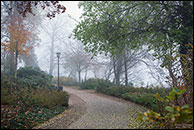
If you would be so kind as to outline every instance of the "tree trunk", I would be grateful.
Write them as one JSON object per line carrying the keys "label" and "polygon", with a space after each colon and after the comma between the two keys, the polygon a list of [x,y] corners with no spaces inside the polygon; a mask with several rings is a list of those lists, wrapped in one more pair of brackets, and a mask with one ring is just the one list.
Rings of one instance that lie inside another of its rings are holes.
{"label": "tree trunk", "polygon": [[[11,76],[14,76],[15,72],[16,68],[15,70],[16,66],[16,63],[14,61],[16,61],[16,59],[14,60],[14,50],[12,50],[11,54],[10,52],[10,56],[9,69],[10,69],[9,72]],[[14,26],[14,16],[18,15],[17,14],[16,7],[15,9],[14,2],[11,1],[10,4],[11,8],[15,11],[11,12],[10,16],[10,20],[11,26]],[[14,42],[14,36],[11,32],[10,35],[10,43]]]}
{"label": "tree trunk", "polygon": [[16,42],[16,46],[15,51],[16,52],[15,57],[15,75],[14,75],[16,79],[17,77],[17,65],[18,53],[18,42]]}
{"label": "tree trunk", "polygon": [[115,75],[115,82],[118,86],[120,83],[120,78],[122,67],[122,55],[121,57],[120,55],[115,58],[117,59],[113,58],[114,75]]}
{"label": "tree trunk", "polygon": [[10,53],[9,58],[9,74],[12,76],[14,76],[15,68],[14,64],[15,66],[14,55],[15,54]]}
{"label": "tree trunk", "polygon": [[50,63],[49,74],[52,75],[53,74],[54,64],[54,41],[52,39],[51,46],[50,53],[51,51],[50,58]]}
{"label": "tree trunk", "polygon": [[85,77],[85,82],[87,78],[87,70],[86,68]]}
{"label": "tree trunk", "polygon": [[126,52],[125,50],[124,53],[124,61],[125,75],[125,86],[128,86],[128,76],[127,65]]}
{"label": "tree trunk", "polygon": [[79,83],[81,83],[81,71],[78,71],[78,73]]}
{"label": "tree trunk", "polygon": [[[184,25],[180,28],[181,32],[182,32],[180,38],[181,36],[180,43],[180,54],[187,55],[189,58],[189,49],[192,49],[188,47],[187,48],[186,44],[190,44],[189,43],[193,45],[193,38],[192,40],[193,34],[193,13],[192,8],[193,8],[191,4],[190,6],[190,2],[184,1],[183,2],[183,6],[181,6],[180,10],[179,8],[180,14],[182,17],[182,23],[180,24]],[[189,74],[193,79],[193,75],[192,77],[193,74],[192,71],[188,71],[188,69],[192,67],[192,63],[190,63],[186,64],[187,61],[185,61],[185,57],[181,56],[180,61],[181,63],[184,77],[187,77],[188,74],[186,73],[190,73]],[[186,85],[189,86],[190,80],[185,81],[189,84]],[[192,60],[193,62],[193,59]]]}

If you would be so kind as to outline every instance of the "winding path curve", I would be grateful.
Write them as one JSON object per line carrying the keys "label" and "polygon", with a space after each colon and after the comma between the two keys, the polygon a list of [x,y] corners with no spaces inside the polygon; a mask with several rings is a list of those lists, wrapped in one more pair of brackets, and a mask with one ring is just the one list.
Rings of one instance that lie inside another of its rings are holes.
{"label": "winding path curve", "polygon": [[64,90],[77,96],[84,100],[86,104],[86,113],[80,118],[69,126],[68,128],[73,129],[126,129],[134,127],[130,125],[130,123],[133,117],[130,117],[135,113],[136,115],[137,107],[139,111],[141,109],[142,111],[146,110],[140,106],[133,103],[109,96],[106,96],[102,94],[98,94],[93,91],[89,90],[77,90],[65,87],[64,86]]}
{"label": "winding path curve", "polygon": [[122,99],[120,99],[102,94],[89,90],[83,90],[75,89],[68,87],[64,87],[63,90],[68,92],[70,94],[69,105],[70,103],[70,108],[66,111],[55,118],[40,126],[35,128],[58,129],[124,129],[139,128],[140,123],[139,125],[136,119],[137,111],[145,111],[147,110],[143,107]]}

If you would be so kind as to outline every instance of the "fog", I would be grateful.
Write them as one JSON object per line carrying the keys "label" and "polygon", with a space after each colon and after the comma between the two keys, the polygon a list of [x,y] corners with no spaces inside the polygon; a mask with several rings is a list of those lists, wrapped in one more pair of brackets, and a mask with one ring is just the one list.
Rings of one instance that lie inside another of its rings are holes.
{"label": "fog", "polygon": [[[33,49],[36,56],[35,61],[42,70],[56,77],[58,75],[57,62],[57,57],[56,53],[60,51],[61,55],[59,59],[60,63],[60,76],[66,76],[76,78],[78,81],[80,75],[81,81],[85,80],[89,78],[101,78],[108,79],[113,81],[114,77],[111,66],[109,65],[111,62],[111,56],[99,55],[95,56],[91,61],[92,54],[83,51],[84,45],[73,37],[73,30],[76,26],[81,20],[80,17],[83,12],[82,9],[79,9],[78,6],[79,1],[64,1],[60,3],[62,3],[66,8],[65,13],[58,14],[53,18],[51,19],[43,15],[41,16],[37,16],[34,18],[30,16],[31,22],[35,21],[39,24],[37,24],[36,35],[38,36],[38,40],[36,40],[36,43]],[[154,86],[159,85],[167,86],[165,82],[165,78],[168,72],[164,69],[161,69],[159,66],[161,62],[156,60],[150,60],[144,59],[144,62],[140,62],[131,67],[129,71],[129,82],[131,82],[136,86],[144,86],[153,84]],[[84,62],[88,63],[83,65],[83,68],[79,63],[79,68],[75,68],[77,66],[69,63],[76,63],[77,61]],[[25,63],[21,60],[18,65],[18,67],[24,67]],[[156,67],[154,69],[150,68],[144,63],[149,63]],[[120,82],[124,85],[124,74],[119,78],[121,78]],[[44,14],[44,12],[49,10],[37,10],[40,14]],[[105,76],[109,75],[108,78]],[[77,54],[77,60],[76,58],[76,54]],[[75,59],[75,61],[72,60]],[[53,62],[50,61],[53,60]]]}
{"label": "fog", "polygon": [[[51,20],[49,18],[45,18],[42,22],[42,26],[44,27],[48,27],[52,20],[53,21],[60,21],[59,23],[64,25],[58,30],[59,31],[55,34],[57,35],[62,39],[55,41],[54,58],[54,65],[53,76],[57,76],[58,72],[57,71],[57,59],[56,52],[61,52],[62,54],[60,58],[60,76],[66,76],[68,75],[67,71],[63,66],[62,61],[65,57],[64,52],[68,51],[70,45],[76,45],[78,41],[77,41],[71,37],[70,39],[70,36],[77,23],[77,21],[81,21],[79,17],[80,17],[83,12],[82,9],[78,9],[78,3],[80,2],[74,1],[64,1],[63,4],[67,9],[65,13],[57,15],[57,17]],[[47,50],[50,50],[51,44],[50,46],[50,41],[44,30],[40,27],[40,34],[39,36],[41,40],[40,45],[35,48],[35,54],[37,55],[38,59],[38,64],[41,69],[47,72],[49,72],[49,64],[50,52]],[[134,68],[135,74],[134,76],[139,77],[137,81],[136,79],[134,84],[138,86],[142,85],[144,86],[152,84],[158,84],[158,80],[157,82],[150,73],[150,71],[145,64],[141,63],[141,64]],[[94,77],[94,73],[90,71],[89,71],[87,75],[87,78],[92,78]],[[100,70],[102,71],[98,71],[99,73],[98,75],[100,79],[102,74],[103,69]],[[84,73],[81,73],[82,77],[84,77]],[[163,84],[165,84],[164,79],[162,80]],[[81,44],[83,43],[78,42]],[[99,58],[102,60],[104,59]]]}

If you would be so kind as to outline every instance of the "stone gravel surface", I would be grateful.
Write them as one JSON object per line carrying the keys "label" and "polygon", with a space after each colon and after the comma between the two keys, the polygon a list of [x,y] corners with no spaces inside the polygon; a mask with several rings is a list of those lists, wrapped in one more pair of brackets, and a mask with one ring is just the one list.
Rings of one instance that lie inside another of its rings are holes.
{"label": "stone gravel surface", "polygon": [[131,102],[121,99],[110,96],[105,95],[101,93],[97,93],[91,90],[80,90],[76,88],[66,87],[62,89],[70,94],[69,104],[70,106],[68,110],[66,110],[61,114],[60,114],[52,119],[34,128],[37,129],[134,129],[145,128],[143,124],[137,121],[137,112],[141,111],[142,112],[147,111],[147,109],[141,106]]}
{"label": "stone gravel surface", "polygon": [[129,124],[132,123],[136,123],[132,121],[134,121],[134,117],[133,117],[139,110],[141,111],[145,111],[146,109],[140,106],[133,103],[109,96],[105,96],[104,94],[95,93],[94,91],[88,90],[78,90],[65,87],[64,86],[64,90],[75,95],[76,95],[86,102],[86,113],[68,127],[70,129],[123,129],[136,128],[136,126]]}

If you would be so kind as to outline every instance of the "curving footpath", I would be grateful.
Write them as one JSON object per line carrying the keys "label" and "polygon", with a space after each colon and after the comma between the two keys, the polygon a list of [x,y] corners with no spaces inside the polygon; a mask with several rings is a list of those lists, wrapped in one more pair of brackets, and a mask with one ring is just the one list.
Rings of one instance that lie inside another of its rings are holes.
{"label": "curving footpath", "polygon": [[146,128],[147,126],[137,121],[137,112],[141,111],[142,112],[146,111],[148,110],[141,106],[128,101],[110,96],[109,96],[89,90],[81,90],[73,88],[67,87],[65,87],[62,89],[70,94],[69,103],[70,106],[68,110],[67,110],[50,120],[34,128],[37,129],[133,129]]}
{"label": "curving footpath", "polygon": [[141,124],[139,124],[136,120],[137,111],[145,111],[146,109],[141,106],[135,104],[121,99],[115,98],[111,96],[107,96],[103,94],[95,93],[94,91],[88,90],[81,90],[64,87],[64,90],[71,94],[73,94],[79,97],[84,101],[86,106],[86,110],[85,114],[81,116],[78,120],[72,123],[68,128],[71,129],[123,129],[138,128],[142,128]]}

